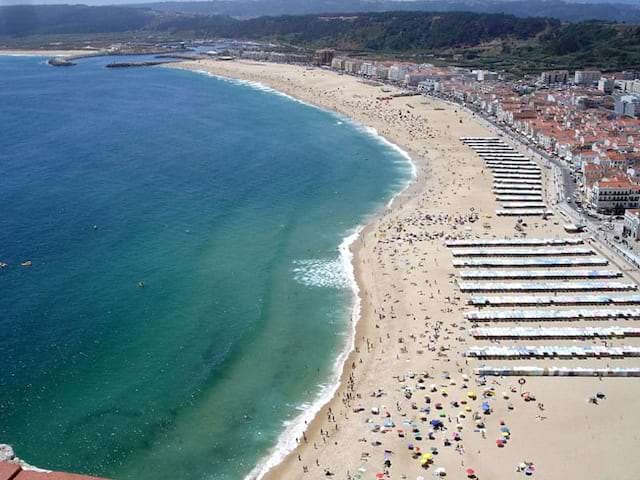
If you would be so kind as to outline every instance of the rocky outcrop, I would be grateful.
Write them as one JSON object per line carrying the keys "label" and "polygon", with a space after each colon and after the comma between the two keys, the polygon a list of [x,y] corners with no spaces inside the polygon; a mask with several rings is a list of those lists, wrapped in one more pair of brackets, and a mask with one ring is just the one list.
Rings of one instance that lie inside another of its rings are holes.
{"label": "rocky outcrop", "polygon": [[62,67],[72,66],[77,65],[69,60],[62,58],[56,57],[48,60],[48,64],[52,66],[61,67]]}

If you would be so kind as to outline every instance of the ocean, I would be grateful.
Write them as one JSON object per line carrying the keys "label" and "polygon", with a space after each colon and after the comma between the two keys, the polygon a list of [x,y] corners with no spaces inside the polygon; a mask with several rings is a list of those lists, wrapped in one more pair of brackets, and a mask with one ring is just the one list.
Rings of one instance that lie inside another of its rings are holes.
{"label": "ocean", "polygon": [[255,85],[166,68],[104,69],[113,58],[84,59],[72,68],[53,68],[37,57],[0,57],[0,249],[2,300],[0,324],[0,443],[10,443],[23,460],[43,468],[88,473],[119,479],[242,479],[282,454],[304,421],[334,389],[340,356],[351,341],[355,293],[348,246],[366,220],[379,211],[413,178],[408,157],[367,129],[338,116]]}

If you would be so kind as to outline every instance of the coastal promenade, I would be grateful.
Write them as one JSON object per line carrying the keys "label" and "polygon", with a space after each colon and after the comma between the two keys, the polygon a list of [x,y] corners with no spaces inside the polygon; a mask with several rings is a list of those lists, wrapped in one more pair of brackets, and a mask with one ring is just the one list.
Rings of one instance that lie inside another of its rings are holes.
{"label": "coastal promenade", "polygon": [[[499,480],[528,475],[548,479],[629,478],[640,469],[640,459],[633,455],[638,415],[634,407],[640,388],[634,378],[550,377],[477,376],[480,367],[497,362],[475,357],[467,352],[511,354],[511,350],[478,350],[502,341],[485,337],[505,334],[494,330],[476,330],[465,314],[475,310],[469,295],[460,291],[458,266],[446,241],[514,238],[567,239],[560,214],[527,217],[496,215],[504,200],[495,193],[492,169],[479,154],[461,141],[461,137],[496,137],[470,112],[440,100],[419,96],[393,97],[399,90],[367,84],[351,77],[320,69],[249,62],[218,62],[206,60],[171,66],[259,83],[302,100],[339,113],[373,129],[408,152],[416,165],[417,179],[367,226],[354,246],[354,265],[360,290],[362,314],[356,326],[355,345],[344,366],[341,382],[334,397],[304,431],[286,432],[294,436],[253,472],[252,478],[293,479],[339,478],[344,479],[413,479],[446,473],[449,478],[488,478]],[[605,369],[619,366],[640,368],[639,358],[543,358],[510,360],[508,365],[526,373],[528,366],[555,373],[555,367]],[[570,349],[577,331],[534,331],[544,339],[531,340],[527,345],[549,345],[547,336],[555,335],[552,353],[583,352]],[[612,353],[621,340],[591,338],[592,352]],[[534,185],[547,189],[550,170],[541,169]],[[579,320],[580,333],[591,332],[603,322]],[[593,247],[599,259],[607,254],[590,239],[581,237],[584,247]],[[525,327],[551,327],[549,320],[527,321]],[[639,347],[637,336],[624,338],[624,346]],[[549,297],[555,294],[528,292],[522,297]],[[504,188],[502,195],[516,195],[518,188]],[[586,270],[578,265],[564,263],[561,268]],[[294,447],[282,462],[282,448]],[[598,269],[612,269],[600,259]],[[607,329],[609,336],[621,330]]]}

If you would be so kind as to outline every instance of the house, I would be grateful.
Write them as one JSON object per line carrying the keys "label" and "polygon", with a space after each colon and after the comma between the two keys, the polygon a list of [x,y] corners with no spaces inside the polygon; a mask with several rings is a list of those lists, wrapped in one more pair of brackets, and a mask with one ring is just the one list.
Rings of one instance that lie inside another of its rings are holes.
{"label": "house", "polygon": [[622,233],[624,237],[629,237],[634,240],[640,240],[640,209],[630,209],[625,212],[624,219],[623,229]]}
{"label": "house", "polygon": [[628,209],[636,209],[639,207],[640,193],[640,185],[632,182],[626,177],[621,177],[617,178],[604,178],[595,182],[591,189],[590,204],[598,213],[613,214],[621,214]]}

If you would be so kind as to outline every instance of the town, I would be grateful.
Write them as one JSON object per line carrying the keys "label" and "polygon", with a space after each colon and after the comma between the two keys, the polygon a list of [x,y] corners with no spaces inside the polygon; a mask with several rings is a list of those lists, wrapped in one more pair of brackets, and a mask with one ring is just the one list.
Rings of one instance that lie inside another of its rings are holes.
{"label": "town", "polygon": [[[556,162],[570,179],[565,185],[566,197],[559,201],[568,205],[582,218],[588,217],[598,223],[598,229],[612,231],[611,238],[633,247],[640,236],[640,71],[602,72],[595,69],[571,71],[565,70],[544,71],[539,74],[517,78],[513,75],[484,70],[387,60],[379,61],[340,55],[335,49],[319,49],[312,55],[259,50],[257,44],[241,44],[220,59],[240,58],[247,60],[287,63],[309,63],[350,75],[362,77],[364,81],[400,86],[417,94],[432,95],[464,106],[491,123],[519,142],[525,144],[543,160]],[[380,96],[379,101],[385,101],[391,97]]]}

